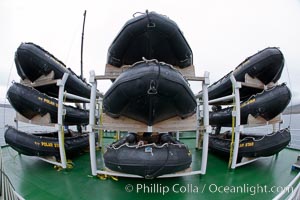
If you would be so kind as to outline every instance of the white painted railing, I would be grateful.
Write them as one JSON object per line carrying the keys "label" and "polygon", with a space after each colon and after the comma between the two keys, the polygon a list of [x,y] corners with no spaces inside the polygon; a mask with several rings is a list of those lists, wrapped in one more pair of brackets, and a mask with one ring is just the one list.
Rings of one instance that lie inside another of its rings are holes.
{"label": "white painted railing", "polygon": [[300,198],[300,181],[299,183],[300,177],[300,171],[297,176],[284,188],[293,188],[293,192],[286,198],[284,198],[284,197],[289,190],[282,190],[282,192],[281,192],[274,198],[272,199],[275,200],[279,200],[283,199],[292,200],[299,200]]}
{"label": "white painted railing", "polygon": [[24,200],[24,198],[16,192],[13,186],[5,172],[2,163],[2,149],[0,149],[0,185],[0,200]]}

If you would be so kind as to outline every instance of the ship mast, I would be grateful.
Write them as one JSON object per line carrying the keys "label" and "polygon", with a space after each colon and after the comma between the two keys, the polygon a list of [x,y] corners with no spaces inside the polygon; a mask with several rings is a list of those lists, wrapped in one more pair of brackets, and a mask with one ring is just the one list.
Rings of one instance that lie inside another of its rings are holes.
{"label": "ship mast", "polygon": [[80,78],[83,79],[83,49],[84,35],[85,22],[86,16],[86,11],[85,9],[83,16],[84,16],[83,23],[82,33],[81,42],[81,61],[80,59],[81,67],[81,73]]}

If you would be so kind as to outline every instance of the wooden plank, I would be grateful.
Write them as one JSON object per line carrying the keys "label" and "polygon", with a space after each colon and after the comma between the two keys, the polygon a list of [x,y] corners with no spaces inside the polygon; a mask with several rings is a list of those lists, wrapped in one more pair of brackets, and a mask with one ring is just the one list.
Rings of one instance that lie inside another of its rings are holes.
{"label": "wooden plank", "polygon": [[188,77],[195,77],[195,70],[194,65],[190,65],[190,66],[183,68],[182,68],[175,66],[173,67],[176,68],[183,76]]}
{"label": "wooden plank", "polygon": [[111,79],[115,79],[119,76],[117,75],[96,75],[95,78],[97,80],[102,80]]}
{"label": "wooden plank", "polygon": [[[115,79],[120,75],[114,74],[107,74],[105,75],[96,75],[95,78],[97,80],[102,80],[111,79]],[[185,76],[186,79],[190,81],[204,81],[205,79],[205,77],[188,76],[187,76]]]}
{"label": "wooden plank", "polygon": [[245,76],[245,82],[240,83],[244,86],[256,88],[260,89],[264,89],[264,85],[261,81],[256,78],[252,78],[251,76],[246,73]]}
{"label": "wooden plank", "polygon": [[188,80],[193,81],[204,81],[205,79],[205,77],[201,77],[191,76],[188,76],[184,77]]}
{"label": "wooden plank", "polygon": [[[137,178],[143,178],[143,177],[138,175],[130,174],[114,171],[106,167],[105,166],[104,170],[99,170],[98,169],[97,174],[104,175],[108,175],[120,177]],[[163,178],[174,177],[178,177],[192,175],[196,172],[196,173],[200,174],[200,171],[192,171],[192,168],[190,167],[186,169],[181,171],[170,174],[166,174],[158,176],[157,178]]]}
{"label": "wooden plank", "polygon": [[[145,124],[141,122],[125,117],[122,116],[118,118],[112,118],[107,115],[104,113],[102,116],[102,126],[97,128],[100,128],[98,129],[111,130],[123,131],[140,132],[147,132],[149,127]],[[181,131],[196,130],[197,121],[196,114],[195,114],[187,118],[183,119],[179,117],[174,117],[164,121],[158,123],[152,126],[152,132],[162,132],[177,131]]]}
{"label": "wooden plank", "polygon": [[241,82],[242,86],[252,87],[253,88],[263,89],[275,87],[273,86],[277,85],[277,83],[271,82],[267,85],[263,85],[265,84],[256,78],[252,78],[250,75],[246,74],[245,75],[245,82]]}
{"label": "wooden plank", "polygon": [[38,125],[50,126],[54,126],[56,124],[51,123],[51,118],[49,113],[47,113],[47,114],[43,116],[39,115],[34,116],[32,119],[28,119],[22,115],[20,113],[16,112],[16,120],[26,123],[28,123]]}
{"label": "wooden plank", "polygon": [[112,65],[108,64],[106,64],[105,71],[105,75],[108,76],[108,75],[110,76],[115,75],[113,76],[118,76],[123,72],[131,66],[129,65],[125,65],[121,67],[116,67]]}
{"label": "wooden plank", "polygon": [[[112,65],[107,64],[105,68],[105,76],[114,76],[118,77],[120,74],[132,66],[130,65],[125,65],[120,67],[116,67]],[[195,70],[194,65],[192,65],[184,68],[180,68],[176,66],[173,67],[178,70],[183,76],[193,78],[191,77],[195,77]]]}
{"label": "wooden plank", "polygon": [[177,116],[164,121],[158,123],[153,126],[154,133],[155,132],[159,132],[178,131],[185,131],[196,130],[197,123],[197,119],[196,114],[193,115],[187,118],[183,119]]}
{"label": "wooden plank", "polygon": [[248,124],[245,126],[249,127],[262,126],[270,124],[274,124],[282,122],[282,120],[281,115],[279,115],[269,121],[268,121],[263,118],[259,116],[260,117],[256,117],[256,118],[251,115],[249,115],[248,118]]}
{"label": "wooden plank", "polygon": [[27,79],[19,81],[21,82],[21,83],[27,86],[36,87],[45,85],[56,84],[58,80],[54,79],[54,71],[51,71],[49,74],[40,76],[36,81],[32,82],[31,81]]}

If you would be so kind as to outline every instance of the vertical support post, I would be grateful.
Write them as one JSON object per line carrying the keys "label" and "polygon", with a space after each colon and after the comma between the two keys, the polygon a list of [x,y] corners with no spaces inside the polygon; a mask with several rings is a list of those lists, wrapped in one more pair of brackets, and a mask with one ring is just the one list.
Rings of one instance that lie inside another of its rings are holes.
{"label": "vertical support post", "polygon": [[90,155],[91,167],[92,175],[95,176],[97,175],[96,155],[95,138],[95,133],[93,130],[93,128],[95,124],[95,108],[96,98],[97,82],[95,78],[95,73],[94,71],[90,71],[90,76],[89,81],[91,84],[92,85],[91,90],[90,100],[89,119],[89,123],[88,127],[89,137]]}
{"label": "vertical support post", "polygon": [[18,124],[19,126],[19,124],[17,119],[15,118],[14,120],[17,131],[19,128]]}
{"label": "vertical support post", "polygon": [[203,113],[200,112],[200,101],[197,97],[197,101],[196,99],[197,103],[196,114],[197,125],[195,126],[197,126],[196,131],[196,145],[195,143],[196,149],[200,149],[199,140],[200,140],[199,136],[200,138],[200,130],[199,132],[200,126],[200,120],[203,116]]}
{"label": "vertical support post", "polygon": [[[103,124],[102,122],[103,118],[102,120],[103,114],[102,116],[103,112],[102,108],[103,104],[102,100],[101,98],[98,102],[98,108],[99,114],[98,112],[99,121],[99,125],[102,126]],[[103,152],[104,148],[102,144],[103,144],[103,134],[104,130],[102,129],[101,128],[98,132],[98,147],[101,147]]]}
{"label": "vertical support post", "polygon": [[176,134],[176,140],[179,140],[179,131],[177,131]]}
{"label": "vertical support post", "polygon": [[116,133],[116,141],[120,139],[120,131],[119,129]]}
{"label": "vertical support post", "polygon": [[68,73],[64,73],[62,79],[57,81],[57,86],[59,86],[58,103],[58,121],[57,125],[58,133],[59,146],[62,169],[63,168],[65,169],[67,165],[66,164],[66,158],[64,142],[63,121],[64,110],[63,105],[64,93],[64,89],[66,81],[69,75]]}
{"label": "vertical support post", "polygon": [[153,132],[153,126],[147,126],[147,132]]}
{"label": "vertical support post", "polygon": [[209,77],[209,72],[205,72],[204,75],[205,79],[202,84],[203,96],[203,110],[204,120],[203,118],[205,131],[204,134],[203,139],[202,158],[201,168],[202,174],[204,174],[206,173],[207,163],[208,151],[209,133],[211,132],[211,128],[209,124],[209,113],[208,94],[208,85],[210,84]]}
{"label": "vertical support post", "polygon": [[272,131],[275,132],[276,132],[276,124],[272,124]]}
{"label": "vertical support post", "polygon": [[239,90],[241,87],[241,83],[236,81],[233,75],[231,75],[230,79],[234,88],[235,107],[236,107],[235,113],[234,112],[233,115],[235,114],[236,121],[235,132],[235,138],[234,145],[233,156],[231,166],[232,170],[236,168],[238,153],[240,137],[240,132],[241,132],[243,127],[239,124],[241,123],[240,120],[240,97]]}

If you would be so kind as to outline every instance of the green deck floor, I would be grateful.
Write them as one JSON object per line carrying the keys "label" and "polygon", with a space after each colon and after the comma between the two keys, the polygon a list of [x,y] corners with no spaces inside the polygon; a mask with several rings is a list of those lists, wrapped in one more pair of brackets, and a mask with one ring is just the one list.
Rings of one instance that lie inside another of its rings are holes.
{"label": "green deck floor", "polygon": [[[55,170],[52,165],[31,157],[21,156],[15,151],[9,147],[2,148],[4,170],[17,192],[26,199],[31,200],[74,200],[78,199],[87,200],[126,199],[130,200],[137,199],[154,199],[164,198],[164,200],[205,199],[265,199],[271,199],[279,193],[270,191],[285,186],[297,175],[298,171],[291,171],[291,166],[296,160],[300,152],[295,150],[285,149],[277,156],[262,159],[248,165],[232,170],[228,170],[227,161],[209,153],[208,160],[207,171],[206,175],[199,175],[177,178],[147,180],[143,179],[138,179],[120,178],[116,181],[111,179],[103,180],[91,176],[89,153],[86,153],[72,160],[74,164],[74,168],[60,171]],[[200,169],[201,163],[201,151],[194,150],[194,139],[186,139],[182,141],[190,145],[193,155],[192,169]],[[98,164],[102,162],[99,150],[97,153]],[[232,191],[226,191],[226,186]],[[111,142],[111,140],[106,140],[106,143]],[[129,192],[125,190],[133,190]]]}

